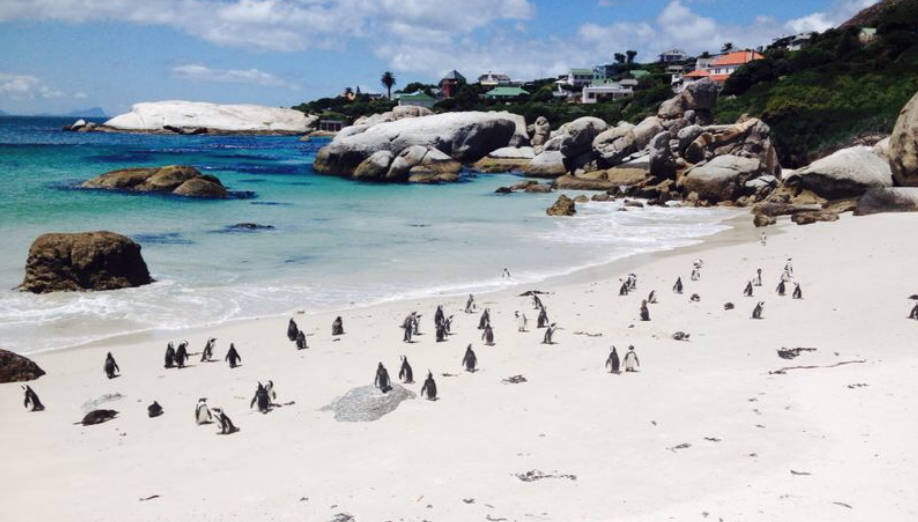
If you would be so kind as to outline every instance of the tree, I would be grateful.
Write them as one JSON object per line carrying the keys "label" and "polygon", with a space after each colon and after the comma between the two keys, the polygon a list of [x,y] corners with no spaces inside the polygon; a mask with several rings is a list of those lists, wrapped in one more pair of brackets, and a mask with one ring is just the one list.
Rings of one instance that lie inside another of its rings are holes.
{"label": "tree", "polygon": [[353,94],[353,89],[350,87],[346,87],[344,93],[346,97],[351,97],[349,96]]}
{"label": "tree", "polygon": [[614,56],[615,61],[620,64],[625,63],[626,59],[625,55],[621,53],[615,53]]}
{"label": "tree", "polygon": [[734,46],[732,42],[728,42],[723,45],[721,52],[723,53],[727,53],[731,52],[734,48]]}
{"label": "tree", "polygon": [[637,51],[632,50],[628,50],[627,52],[626,50],[627,59],[627,63],[629,64],[634,63],[634,60],[637,54],[638,54]]}
{"label": "tree", "polygon": [[396,83],[396,79],[393,73],[387,71],[382,74],[381,81],[382,85],[387,89],[388,97],[391,101],[391,94],[392,88]]}

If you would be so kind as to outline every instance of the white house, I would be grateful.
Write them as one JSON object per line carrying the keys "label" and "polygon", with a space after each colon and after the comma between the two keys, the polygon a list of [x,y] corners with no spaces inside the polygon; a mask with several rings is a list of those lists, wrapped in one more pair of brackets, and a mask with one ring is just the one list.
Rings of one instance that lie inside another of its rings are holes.
{"label": "white house", "polygon": [[684,61],[688,59],[688,55],[684,51],[680,49],[673,49],[662,53],[659,55],[659,59],[660,63],[664,63],[680,62]]}
{"label": "white house", "polygon": [[494,87],[499,86],[508,86],[512,84],[512,80],[508,75],[501,73],[495,73],[490,71],[478,77],[478,81],[481,86],[490,86]]}
{"label": "white house", "polygon": [[633,96],[633,92],[632,88],[623,86],[619,83],[615,82],[605,82],[591,85],[584,87],[581,96],[581,102],[584,104],[593,104],[610,99],[614,100]]}
{"label": "white house", "polygon": [[595,81],[597,77],[596,73],[593,69],[583,68],[573,68],[565,75],[560,76],[558,81],[562,81],[568,85],[576,87],[584,87],[589,85]]}

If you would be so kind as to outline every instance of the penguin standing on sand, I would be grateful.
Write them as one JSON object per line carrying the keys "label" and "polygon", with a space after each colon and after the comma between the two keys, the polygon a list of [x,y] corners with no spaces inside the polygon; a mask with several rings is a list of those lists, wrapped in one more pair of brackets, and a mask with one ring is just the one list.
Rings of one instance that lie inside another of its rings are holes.
{"label": "penguin standing on sand", "polygon": [[610,373],[618,374],[620,371],[620,360],[615,346],[613,346],[610,354],[606,361],[605,366],[610,369]]}
{"label": "penguin standing on sand", "polygon": [[379,389],[382,393],[386,393],[392,389],[388,372],[384,366],[382,362],[379,362],[374,382],[374,386]]}
{"label": "penguin standing on sand", "polygon": [[435,324],[436,332],[436,342],[446,342],[447,333],[446,329],[447,325],[445,321]]}
{"label": "penguin standing on sand", "polygon": [[169,341],[165,355],[165,368],[173,368],[175,359],[175,351],[173,343]]}
{"label": "penguin standing on sand", "polygon": [[343,320],[341,316],[338,316],[334,321],[332,325],[332,336],[339,336],[344,335]]}
{"label": "penguin standing on sand", "polygon": [[401,327],[404,331],[403,336],[403,342],[408,343],[412,343],[412,333],[414,328],[413,326],[412,315],[410,315],[405,318]]}
{"label": "penguin standing on sand", "polygon": [[473,294],[470,294],[466,303],[465,312],[466,314],[470,314],[474,313],[476,306],[474,296]]}
{"label": "penguin standing on sand", "polygon": [[435,326],[440,327],[444,322],[445,318],[443,310],[442,305],[438,305],[435,312],[434,318]]}
{"label": "penguin standing on sand", "polygon": [[161,405],[155,400],[148,408],[148,417],[153,418],[157,417],[162,415],[164,411]]}
{"label": "penguin standing on sand", "polygon": [[482,335],[482,339],[487,346],[494,346],[494,335],[493,330],[490,324],[485,326],[484,331]]}
{"label": "penguin standing on sand", "polygon": [[763,308],[764,306],[764,302],[758,302],[752,313],[752,319],[762,319]]}
{"label": "penguin standing on sand", "polygon": [[225,357],[225,361],[229,363],[230,368],[236,368],[237,366],[242,360],[240,355],[232,342],[228,351]]}
{"label": "penguin standing on sand", "polygon": [[518,332],[527,332],[528,320],[525,314],[515,310],[514,314],[517,321]]}
{"label": "penguin standing on sand", "polygon": [[[912,309],[909,316],[909,319],[913,319],[918,320],[918,303],[916,303]],[[918,301],[918,296],[913,296],[909,299],[913,299],[917,301]]]}
{"label": "penguin standing on sand", "polygon": [[452,335],[452,333],[451,328],[454,315],[450,315],[449,317],[445,319],[444,324],[444,329],[447,336]]}
{"label": "penguin standing on sand", "polygon": [[643,300],[641,305],[640,312],[640,317],[642,321],[650,321],[650,318],[649,309],[647,305],[647,300]]}
{"label": "penguin standing on sand", "polygon": [[421,335],[419,330],[421,314],[414,312],[411,314],[412,320],[411,324],[412,328],[412,334],[415,336]]}
{"label": "penguin standing on sand", "polygon": [[199,425],[208,424],[213,422],[213,416],[211,412],[206,403],[206,398],[200,398],[196,406],[195,413],[196,424]]}
{"label": "penguin standing on sand", "polygon": [[474,373],[477,369],[477,357],[475,353],[472,349],[472,345],[469,344],[463,358],[462,363],[465,368],[466,372]]}
{"label": "penguin standing on sand", "polygon": [[691,281],[697,281],[700,279],[701,275],[700,271],[697,267],[693,269],[690,277]]}
{"label": "penguin standing on sand", "polygon": [[258,409],[261,413],[266,414],[270,411],[270,398],[267,389],[259,382],[254,396],[250,403],[250,409],[257,404]]}
{"label": "penguin standing on sand", "polygon": [[294,342],[297,338],[299,331],[298,326],[292,317],[288,323],[287,333],[288,341]]}
{"label": "penguin standing on sand", "polygon": [[682,294],[683,292],[683,284],[681,280],[681,277],[677,277],[677,281],[675,283],[673,287],[673,292],[678,294]]}
{"label": "penguin standing on sand", "polygon": [[793,275],[793,271],[792,258],[788,258],[784,268],[784,270],[787,274],[791,276]]}
{"label": "penguin standing on sand", "polygon": [[764,231],[761,235],[760,239],[761,243],[762,246],[766,246],[767,242],[767,237],[765,232]]}
{"label": "penguin standing on sand", "polygon": [[636,372],[638,367],[640,366],[639,360],[635,351],[634,350],[634,345],[628,347],[629,348],[624,359],[625,371],[628,372]]}
{"label": "penguin standing on sand", "polygon": [[183,341],[179,346],[175,354],[175,362],[178,368],[185,368],[185,363],[188,358],[187,345],[188,345],[187,341]]}
{"label": "penguin standing on sand", "polygon": [[786,285],[784,280],[782,279],[776,288],[776,293],[780,296],[785,296],[786,292]]}
{"label": "penguin standing on sand", "polygon": [[795,282],[795,287],[792,296],[793,299],[801,299],[803,298],[801,285],[800,284]]}
{"label": "penguin standing on sand", "polygon": [[656,293],[654,289],[653,291],[651,291],[646,301],[650,304],[657,304]]}
{"label": "penguin standing on sand", "polygon": [[398,376],[401,381],[406,384],[410,384],[414,382],[413,379],[413,371],[408,361],[406,356],[402,355],[401,358],[402,362]]}
{"label": "penguin standing on sand", "polygon": [[421,393],[422,397],[426,396],[427,399],[433,401],[437,399],[437,389],[436,384],[431,371],[429,371],[421,389]]}
{"label": "penguin standing on sand", "polygon": [[534,309],[540,309],[544,308],[544,306],[541,300],[538,295],[534,291],[531,295]]}
{"label": "penguin standing on sand", "polygon": [[547,328],[543,337],[542,344],[546,344],[549,345],[554,344],[553,339],[553,335],[557,328],[556,325],[558,323],[551,323]]}
{"label": "penguin standing on sand", "polygon": [[307,340],[304,331],[300,330],[297,335],[295,345],[297,350],[309,349],[308,348]]}
{"label": "penguin standing on sand", "polygon": [[204,348],[202,353],[201,362],[210,362],[213,357],[213,350],[216,338],[209,338]]}
{"label": "penguin standing on sand", "polygon": [[26,385],[27,386],[23,386],[24,394],[24,407],[29,408],[31,405],[31,411],[34,412],[43,411],[45,408],[41,401],[36,393],[30,386]]}
{"label": "penguin standing on sand", "polygon": [[744,297],[753,297],[753,286],[752,281],[749,281],[746,286],[744,290]]}
{"label": "penguin standing on sand", "polygon": [[628,283],[626,280],[625,282],[623,282],[620,288],[619,295],[620,296],[627,296],[629,292],[629,288]]}
{"label": "penguin standing on sand", "polygon": [[537,320],[537,328],[546,328],[549,323],[549,319],[547,315],[547,308],[543,307],[540,310]]}
{"label": "penguin standing on sand", "polygon": [[637,278],[636,274],[632,273],[630,273],[626,281],[628,288],[629,292],[631,291],[635,291],[637,288]]}
{"label": "penguin standing on sand", "polygon": [[120,369],[117,364],[111,352],[108,352],[104,365],[104,370],[109,380],[116,377],[116,371],[120,375]]}
{"label": "penguin standing on sand", "polygon": [[485,308],[480,318],[478,329],[483,330],[490,325],[490,313],[489,308]]}
{"label": "penguin standing on sand", "polygon": [[219,434],[227,435],[235,433],[239,431],[239,428],[235,426],[228,416],[225,413],[222,408],[214,408],[213,412],[220,426]]}
{"label": "penguin standing on sand", "polygon": [[753,281],[754,286],[762,286],[762,269],[760,268],[756,270],[756,275]]}

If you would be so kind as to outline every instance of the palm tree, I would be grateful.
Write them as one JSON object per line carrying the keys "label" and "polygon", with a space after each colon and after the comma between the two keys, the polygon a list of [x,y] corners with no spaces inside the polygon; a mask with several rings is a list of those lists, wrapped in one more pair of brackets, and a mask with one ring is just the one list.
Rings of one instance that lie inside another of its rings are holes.
{"label": "palm tree", "polygon": [[391,101],[391,92],[392,88],[396,83],[396,78],[392,72],[387,71],[383,73],[381,78],[381,82],[384,87],[386,87],[388,93],[388,97]]}

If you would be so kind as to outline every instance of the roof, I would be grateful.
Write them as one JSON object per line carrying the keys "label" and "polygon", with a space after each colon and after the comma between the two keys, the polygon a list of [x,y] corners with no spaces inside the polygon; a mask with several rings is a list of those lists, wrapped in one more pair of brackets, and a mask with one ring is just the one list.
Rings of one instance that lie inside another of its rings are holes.
{"label": "roof", "polygon": [[575,75],[593,75],[594,73],[595,72],[591,69],[587,68],[572,68],[571,67],[570,72]]}
{"label": "roof", "polygon": [[497,87],[486,93],[485,94],[486,97],[515,97],[529,95],[529,92],[521,88],[517,87]]}
{"label": "roof", "polygon": [[436,99],[422,91],[418,91],[411,93],[401,93],[398,97],[399,100],[406,100],[429,101],[434,101]]}
{"label": "roof", "polygon": [[716,57],[712,63],[714,67],[720,66],[741,65],[748,63],[755,60],[759,60],[764,58],[762,55],[754,51],[747,50],[728,53]]}
{"label": "roof", "polygon": [[716,75],[711,75],[710,78],[712,80],[719,83],[724,83],[728,79],[730,75],[728,74],[718,74]]}
{"label": "roof", "polygon": [[693,78],[697,78],[710,77],[711,75],[709,72],[701,69],[698,69],[685,74],[683,77]]}
{"label": "roof", "polygon": [[455,80],[464,81],[465,77],[462,74],[455,70],[452,70],[443,76],[442,80]]}
{"label": "roof", "polygon": [[639,70],[633,70],[629,72],[632,77],[637,79],[645,77],[650,75],[651,73],[649,71],[643,70],[637,69]]}
{"label": "roof", "polygon": [[479,77],[479,81],[485,80],[489,78],[495,80],[504,80],[509,81],[510,77],[508,75],[501,73],[497,73],[489,72],[480,76]]}
{"label": "roof", "polygon": [[686,55],[686,54],[683,50],[679,49],[672,49],[661,54],[661,56],[664,55]]}
{"label": "roof", "polygon": [[584,91],[597,92],[629,92],[633,91],[630,88],[624,87],[619,84],[615,83],[608,83],[610,84],[597,85],[593,85],[584,87]]}

